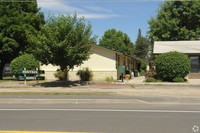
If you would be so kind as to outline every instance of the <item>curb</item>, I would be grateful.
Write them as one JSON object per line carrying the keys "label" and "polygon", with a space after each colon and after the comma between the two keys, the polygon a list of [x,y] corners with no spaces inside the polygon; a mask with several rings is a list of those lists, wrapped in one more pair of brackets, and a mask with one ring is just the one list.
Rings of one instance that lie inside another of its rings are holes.
{"label": "curb", "polygon": [[167,86],[200,86],[200,84],[196,84],[182,83],[88,83],[88,85],[128,85],[126,86],[131,85],[145,85],[160,86],[160,85]]}
{"label": "curb", "polygon": [[141,100],[133,99],[127,99],[129,100],[125,99],[0,99],[0,104],[91,104],[89,103],[98,104],[107,104],[105,103],[109,104],[110,103],[114,104],[125,103],[148,103],[146,102]]}
{"label": "curb", "polygon": [[186,105],[184,104],[191,105],[200,105],[200,103],[194,103],[176,102],[168,102],[170,101],[164,102],[166,101],[160,102],[151,102],[135,99],[1,99],[0,102],[0,104],[147,104],[152,105],[163,104],[180,105]]}

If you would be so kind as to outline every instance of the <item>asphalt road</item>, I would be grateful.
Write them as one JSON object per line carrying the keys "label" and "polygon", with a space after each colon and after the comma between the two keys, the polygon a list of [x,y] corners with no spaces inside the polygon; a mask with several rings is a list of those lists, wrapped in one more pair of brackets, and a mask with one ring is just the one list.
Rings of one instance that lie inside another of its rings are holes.
{"label": "asphalt road", "polygon": [[115,133],[196,133],[200,132],[198,128],[200,125],[200,107],[196,105],[178,104],[138,104],[132,103],[134,104],[0,104],[0,130],[6,130],[29,131],[54,131],[77,132],[92,132]]}

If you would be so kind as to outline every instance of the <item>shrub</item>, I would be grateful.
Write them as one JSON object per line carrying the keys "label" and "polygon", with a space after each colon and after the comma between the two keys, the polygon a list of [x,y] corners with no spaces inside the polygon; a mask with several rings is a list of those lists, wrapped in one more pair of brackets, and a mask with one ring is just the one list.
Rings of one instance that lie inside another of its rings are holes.
{"label": "shrub", "polygon": [[23,55],[22,55],[16,58],[12,61],[10,65],[11,67],[12,72],[15,76],[15,77],[19,76],[18,71],[18,70],[26,68],[28,70],[36,70],[36,68],[39,68],[39,60],[38,62],[32,54],[25,54]]}
{"label": "shrub", "polygon": [[156,79],[152,77],[148,77],[146,80],[146,82],[156,82]]}
{"label": "shrub", "polygon": [[147,64],[143,62],[141,62],[140,68],[140,72],[142,72],[142,71],[146,72]]}
{"label": "shrub", "polygon": [[190,62],[188,56],[183,54],[184,53],[174,52],[167,52],[169,53],[164,53],[158,56],[158,57],[155,62],[156,64],[156,71],[158,75],[162,80],[167,81],[171,81],[176,78],[178,77],[183,78],[189,74],[190,68]]}
{"label": "shrub", "polygon": [[184,79],[180,77],[177,77],[172,80],[174,82],[185,82],[185,80]]}
{"label": "shrub", "polygon": [[60,80],[64,80],[65,78],[65,73],[59,69],[58,69],[56,73],[53,75]]}
{"label": "shrub", "polygon": [[93,76],[93,74],[91,70],[88,69],[90,68],[84,68],[83,70],[79,70],[76,75],[79,76],[82,81],[88,81],[92,80]]}
{"label": "shrub", "polygon": [[113,82],[114,80],[112,76],[111,77],[107,77],[106,76],[105,81],[109,82]]}

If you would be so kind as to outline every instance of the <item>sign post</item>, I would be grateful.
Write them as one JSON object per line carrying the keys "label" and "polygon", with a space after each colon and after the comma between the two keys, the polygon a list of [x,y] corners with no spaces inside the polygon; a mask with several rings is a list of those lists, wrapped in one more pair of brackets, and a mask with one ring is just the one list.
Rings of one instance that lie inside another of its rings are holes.
{"label": "sign post", "polygon": [[126,66],[119,66],[118,69],[118,73],[121,73],[121,78],[123,83],[124,73],[125,75]]}
{"label": "sign post", "polygon": [[[26,78],[25,79],[24,83],[26,86],[27,82],[26,84]],[[26,68],[24,68],[24,71],[26,71]],[[24,75],[26,77],[26,72]]]}

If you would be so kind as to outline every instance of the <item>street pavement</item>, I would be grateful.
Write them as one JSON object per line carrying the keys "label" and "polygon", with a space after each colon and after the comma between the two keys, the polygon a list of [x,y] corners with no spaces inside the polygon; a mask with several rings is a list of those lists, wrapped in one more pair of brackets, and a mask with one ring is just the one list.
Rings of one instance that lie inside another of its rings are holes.
{"label": "street pavement", "polygon": [[133,104],[18,104],[0,104],[0,130],[5,131],[40,131],[63,132],[80,132],[113,133],[160,133],[158,132],[167,133],[198,133],[200,125],[200,115],[199,106],[191,105],[167,105],[159,104],[153,105],[137,104],[131,103]]}

